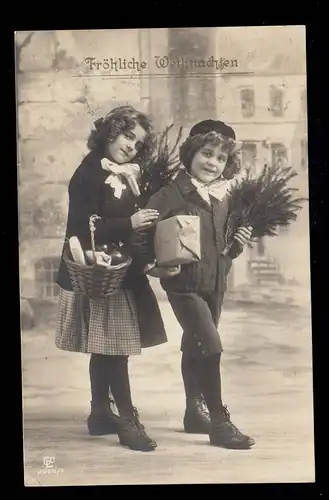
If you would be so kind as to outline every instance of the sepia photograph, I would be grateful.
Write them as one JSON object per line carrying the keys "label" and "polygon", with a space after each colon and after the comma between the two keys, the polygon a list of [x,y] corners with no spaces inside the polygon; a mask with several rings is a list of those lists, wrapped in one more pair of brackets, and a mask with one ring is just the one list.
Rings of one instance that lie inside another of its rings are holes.
{"label": "sepia photograph", "polygon": [[274,26],[28,31],[15,31],[15,58],[21,350],[24,486],[286,483],[313,483],[315,479],[314,447],[307,101],[306,26]]}

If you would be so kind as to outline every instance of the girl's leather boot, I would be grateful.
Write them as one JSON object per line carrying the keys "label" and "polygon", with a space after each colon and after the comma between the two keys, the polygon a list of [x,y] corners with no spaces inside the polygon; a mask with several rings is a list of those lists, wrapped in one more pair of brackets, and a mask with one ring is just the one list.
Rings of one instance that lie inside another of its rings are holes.
{"label": "girl's leather boot", "polygon": [[114,403],[113,399],[108,399],[102,403],[96,402],[91,401],[91,412],[88,417],[87,422],[88,430],[90,435],[95,436],[113,434],[117,434],[119,429],[120,420],[119,416],[114,413],[111,407]]}
{"label": "girl's leather boot", "polygon": [[135,407],[131,415],[121,416],[120,427],[118,434],[120,444],[128,447],[133,450],[138,451],[153,451],[157,447],[157,443],[147,435],[145,429],[144,425],[140,423],[138,411]]}

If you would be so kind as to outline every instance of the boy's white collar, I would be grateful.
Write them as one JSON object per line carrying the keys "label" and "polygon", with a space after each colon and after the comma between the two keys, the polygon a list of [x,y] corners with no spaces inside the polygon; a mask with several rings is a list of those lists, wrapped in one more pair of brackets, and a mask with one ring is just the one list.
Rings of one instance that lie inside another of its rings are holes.
{"label": "boy's white collar", "polygon": [[199,194],[204,200],[210,203],[210,195],[216,199],[220,201],[225,197],[230,187],[230,181],[222,178],[221,177],[207,184],[201,182],[189,174],[188,174],[190,178],[192,183],[196,186]]}

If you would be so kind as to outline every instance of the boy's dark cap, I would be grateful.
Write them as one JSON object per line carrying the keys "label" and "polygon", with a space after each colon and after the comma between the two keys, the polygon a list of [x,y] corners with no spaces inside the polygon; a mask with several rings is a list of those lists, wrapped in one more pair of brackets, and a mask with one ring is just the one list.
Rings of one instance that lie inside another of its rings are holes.
{"label": "boy's dark cap", "polygon": [[234,130],[223,122],[210,119],[196,123],[192,128],[190,132],[190,137],[199,134],[206,134],[210,132],[214,131],[235,140],[236,136]]}

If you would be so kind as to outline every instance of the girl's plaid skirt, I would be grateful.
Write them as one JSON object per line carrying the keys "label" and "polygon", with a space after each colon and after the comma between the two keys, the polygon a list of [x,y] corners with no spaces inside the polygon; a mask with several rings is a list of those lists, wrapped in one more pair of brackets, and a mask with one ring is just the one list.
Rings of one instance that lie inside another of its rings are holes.
{"label": "girl's plaid skirt", "polygon": [[95,353],[109,355],[132,355],[141,353],[140,333],[136,308],[133,292],[126,290],[122,290],[107,299],[92,299],[60,288],[59,303],[55,341],[56,347],[62,350],[86,353]]}

